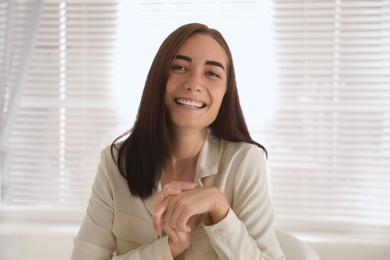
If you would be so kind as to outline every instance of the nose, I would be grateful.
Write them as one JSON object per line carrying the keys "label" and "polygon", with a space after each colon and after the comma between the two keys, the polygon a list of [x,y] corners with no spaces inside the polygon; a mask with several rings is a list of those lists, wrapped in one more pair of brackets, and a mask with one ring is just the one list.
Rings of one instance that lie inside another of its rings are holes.
{"label": "nose", "polygon": [[196,91],[198,92],[202,90],[203,89],[202,84],[201,76],[199,74],[195,73],[191,73],[185,83],[184,86],[185,89],[191,91]]}

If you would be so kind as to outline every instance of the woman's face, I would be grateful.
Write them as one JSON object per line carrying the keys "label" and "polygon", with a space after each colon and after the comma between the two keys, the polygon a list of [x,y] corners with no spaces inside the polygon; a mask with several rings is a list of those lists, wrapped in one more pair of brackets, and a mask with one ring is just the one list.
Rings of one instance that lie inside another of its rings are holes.
{"label": "woman's face", "polygon": [[166,89],[165,100],[173,126],[179,128],[203,129],[209,126],[216,118],[220,108],[227,86],[227,72],[228,58],[224,50],[217,41],[208,35],[195,34],[186,40],[180,48],[170,65]]}

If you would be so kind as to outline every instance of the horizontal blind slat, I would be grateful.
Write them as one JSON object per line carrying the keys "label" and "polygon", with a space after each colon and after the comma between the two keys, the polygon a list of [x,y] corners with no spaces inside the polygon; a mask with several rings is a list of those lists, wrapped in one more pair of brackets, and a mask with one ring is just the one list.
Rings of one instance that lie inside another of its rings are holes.
{"label": "horizontal blind slat", "polygon": [[44,3],[40,26],[24,93],[9,142],[13,157],[9,172],[4,176],[8,184],[7,205],[45,205],[55,207],[59,205],[69,208],[85,207],[91,192],[84,187],[90,187],[98,164],[100,150],[115,138],[115,131],[118,120],[116,109],[111,109],[116,102],[112,82],[112,63],[115,53],[117,30],[117,16],[118,6],[116,1],[107,0],[85,1],[59,1],[51,0]]}
{"label": "horizontal blind slat", "polygon": [[273,119],[270,124],[256,127],[256,131],[266,138],[268,151],[272,159],[269,164],[271,187],[276,210],[276,216],[285,219],[299,218],[303,213],[313,218],[317,215],[325,214],[333,218],[351,218],[367,224],[379,221],[390,227],[390,208],[385,198],[389,196],[390,178],[390,53],[390,3],[386,1],[282,1],[274,0],[274,28],[278,105],[275,110]]}

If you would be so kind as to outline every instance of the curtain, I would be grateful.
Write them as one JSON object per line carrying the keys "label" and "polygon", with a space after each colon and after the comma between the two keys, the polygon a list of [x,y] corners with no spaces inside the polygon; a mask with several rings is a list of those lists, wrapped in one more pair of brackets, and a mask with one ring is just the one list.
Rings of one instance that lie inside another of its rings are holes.
{"label": "curtain", "polygon": [[[98,163],[100,150],[113,139],[117,119],[116,114],[111,71],[115,40],[117,1],[69,1],[49,0],[44,2],[39,22],[39,29],[35,31],[36,39],[29,64],[20,63],[29,67],[29,72],[24,83],[24,89],[11,131],[7,142],[15,149],[7,170],[2,171],[2,203],[3,209],[9,208],[62,209],[84,208],[90,193],[90,188]],[[19,31],[7,26],[7,30],[14,32]],[[20,33],[29,35],[25,30]],[[23,58],[26,53],[19,53]]]}
{"label": "curtain", "polygon": [[[9,145],[7,141],[19,107],[29,69],[33,49],[35,45],[35,41],[41,13],[42,4],[42,0],[32,1],[14,1],[8,0],[0,2],[0,100],[0,174],[9,170],[11,160],[13,159],[14,147]],[[4,188],[4,181],[0,185]]]}

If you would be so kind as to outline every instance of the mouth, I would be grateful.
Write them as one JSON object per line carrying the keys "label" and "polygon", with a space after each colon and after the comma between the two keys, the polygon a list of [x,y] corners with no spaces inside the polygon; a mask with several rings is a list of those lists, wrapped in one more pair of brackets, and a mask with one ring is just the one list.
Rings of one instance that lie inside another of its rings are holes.
{"label": "mouth", "polygon": [[176,100],[175,98],[175,102],[180,105],[191,108],[200,109],[206,107],[206,106],[207,105],[202,102],[196,101],[192,101],[185,99],[181,98],[177,98]]}

